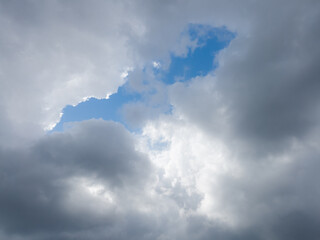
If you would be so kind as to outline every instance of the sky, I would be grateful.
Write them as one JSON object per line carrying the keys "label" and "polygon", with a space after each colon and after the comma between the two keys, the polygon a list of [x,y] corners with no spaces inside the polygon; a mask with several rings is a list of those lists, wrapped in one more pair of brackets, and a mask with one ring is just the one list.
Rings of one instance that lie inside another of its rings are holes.
{"label": "sky", "polygon": [[0,0],[0,239],[17,240],[87,240],[123,240],[127,239],[154,240],[190,239],[195,240],[217,239],[222,240],[318,240],[320,236],[319,172],[320,168],[320,82],[319,77],[320,47],[320,2],[312,0],[245,1],[221,0],[163,0],[80,1]]}
{"label": "sky", "polygon": [[[208,26],[197,24],[187,26],[186,34],[190,41],[197,42],[194,47],[187,47],[186,53],[182,56],[170,55],[170,64],[167,69],[161,69],[161,62],[152,61],[151,69],[142,69],[143,72],[150,70],[156,75],[157,80],[162,82],[166,85],[171,85],[177,82],[186,82],[197,76],[203,76],[214,70],[216,66],[214,62],[214,58],[218,51],[226,47],[233,37],[233,34],[224,28],[215,28]],[[116,92],[104,99],[99,99],[92,97],[88,97],[75,106],[69,105],[63,109],[61,119],[50,132],[60,131],[69,126],[74,122],[92,119],[91,118],[109,120],[119,122],[132,131],[139,129],[140,125],[134,124],[125,118],[124,108],[127,104],[134,103],[138,103],[143,104],[149,96],[157,93],[157,89],[150,92],[142,93],[132,88],[129,83],[126,83],[119,87]],[[128,70],[122,76],[130,79]],[[144,84],[149,84],[147,78]],[[168,106],[167,111],[170,111],[170,106]],[[170,105],[170,101],[165,104]]]}

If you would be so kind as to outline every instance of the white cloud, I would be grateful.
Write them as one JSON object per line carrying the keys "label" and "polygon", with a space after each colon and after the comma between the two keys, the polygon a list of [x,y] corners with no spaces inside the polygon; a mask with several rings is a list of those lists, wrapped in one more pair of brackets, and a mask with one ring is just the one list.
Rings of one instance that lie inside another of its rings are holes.
{"label": "white cloud", "polygon": [[152,63],[154,68],[159,69],[161,66],[160,62],[153,61]]}

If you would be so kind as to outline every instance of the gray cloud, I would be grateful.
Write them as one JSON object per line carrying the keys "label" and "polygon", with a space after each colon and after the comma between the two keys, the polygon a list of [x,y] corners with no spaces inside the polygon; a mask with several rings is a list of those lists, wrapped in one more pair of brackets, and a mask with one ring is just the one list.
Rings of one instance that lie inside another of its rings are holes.
{"label": "gray cloud", "polygon": [[[92,120],[78,124],[66,133],[53,134],[42,139],[30,149],[17,151],[1,150],[1,183],[0,206],[1,210],[0,225],[4,232],[22,234],[32,234],[51,233],[55,235],[65,231],[84,231],[88,229],[109,225],[115,210],[113,206],[104,210],[102,214],[90,211],[90,201],[96,201],[74,191],[83,178],[87,178],[89,183],[94,187],[96,183],[100,183],[112,192],[122,191],[124,188],[128,188],[127,193],[136,188],[136,193],[143,189],[144,183],[150,177],[151,166],[146,156],[141,153],[135,151],[132,137],[120,125],[99,120]],[[98,208],[100,203],[96,203]]]}
{"label": "gray cloud", "polygon": [[[178,110],[211,131],[217,132],[222,123],[228,125],[228,131],[231,131],[231,139],[238,138],[242,145],[247,140],[250,147],[265,154],[271,149],[280,150],[283,143],[293,138],[301,138],[310,132],[313,127],[317,127],[319,116],[319,83],[318,79],[319,71],[315,63],[318,62],[320,54],[316,44],[319,40],[320,36],[316,26],[320,18],[320,13],[310,1],[302,6],[298,3],[293,3],[287,8],[273,8],[272,4],[257,4],[255,12],[261,12],[261,17],[254,14],[247,16],[251,19],[250,30],[240,28],[235,39],[231,43],[229,47],[221,52],[217,61],[220,66],[215,72],[215,76],[201,81],[194,80],[191,86],[174,86],[172,93],[172,99]],[[222,115],[220,109],[225,109]],[[223,129],[224,133],[226,136],[226,129]]]}
{"label": "gray cloud", "polygon": [[[319,47],[318,49],[320,10],[318,1],[261,1],[202,1],[93,1],[58,1],[48,2],[28,1],[0,1],[0,84],[0,239],[129,239],[240,239],[319,239],[319,192],[318,188],[319,150]],[[120,76],[129,66],[135,69],[128,78],[132,87],[139,92],[148,91],[140,80],[146,76],[149,83],[158,92],[144,103],[128,105],[127,113],[134,124],[143,125],[149,120],[141,135],[151,142],[154,135],[164,132],[160,143],[166,143],[159,149],[153,146],[144,149],[145,153],[137,151],[140,141],[118,124],[97,120],[76,124],[66,132],[46,135],[42,128],[58,119],[58,114],[66,104],[75,104],[87,96],[103,97],[117,89],[124,81]],[[164,68],[170,64],[170,52],[183,56],[188,46],[195,46],[180,35],[190,23],[224,26],[236,33],[236,38],[217,57],[218,68],[207,76],[195,78],[191,82],[174,84],[169,90],[152,75],[138,74],[155,60],[162,60]],[[174,107],[172,115],[157,117],[161,110],[147,108],[169,101]],[[148,124],[156,126],[154,132],[148,132]],[[226,149],[220,154],[216,141]]]}
{"label": "gray cloud", "polygon": [[[97,120],[92,120],[77,124],[66,132],[53,134],[42,138],[31,148],[16,150],[1,149],[0,219],[1,233],[6,239],[116,239],[208,239],[216,238],[225,240],[256,239],[298,239],[303,236],[316,239],[319,233],[317,229],[319,206],[317,200],[320,193],[317,189],[319,163],[317,159],[320,150],[309,142],[295,150],[288,151],[289,162],[283,161],[267,160],[249,163],[242,160],[243,175],[237,176],[222,174],[216,179],[218,187],[213,192],[215,201],[219,203],[220,210],[233,215],[240,224],[233,228],[219,220],[213,220],[196,211],[203,197],[192,193],[179,181],[172,186],[169,179],[162,179],[156,184],[157,174],[146,156],[136,151],[133,137],[119,124]],[[153,189],[162,189],[157,191],[150,195]],[[112,197],[113,201],[109,201],[108,194]],[[180,210],[187,211],[181,214]]]}

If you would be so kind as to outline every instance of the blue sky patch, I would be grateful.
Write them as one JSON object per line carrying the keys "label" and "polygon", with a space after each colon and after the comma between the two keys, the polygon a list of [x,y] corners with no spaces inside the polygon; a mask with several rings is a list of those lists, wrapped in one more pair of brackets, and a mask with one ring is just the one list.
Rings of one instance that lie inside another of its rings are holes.
{"label": "blue sky patch", "polygon": [[98,119],[110,120],[114,121],[119,122],[125,125],[125,123],[120,111],[121,108],[125,103],[138,101],[141,100],[141,95],[136,93],[128,92],[127,89],[127,84],[119,87],[117,93],[111,95],[108,99],[104,99],[90,98],[87,100],[78,104],[77,106],[67,105],[63,110],[63,115],[59,123],[55,127],[52,131],[63,131],[63,127],[64,123],[71,122],[76,122],[91,119],[93,118]]}
{"label": "blue sky patch", "polygon": [[[212,28],[206,25],[189,24],[188,33],[190,40],[197,42],[197,46],[195,49],[189,48],[187,56],[183,57],[178,57],[171,54],[171,63],[169,69],[165,70],[155,68],[155,73],[158,79],[168,85],[172,84],[178,81],[185,82],[197,76],[204,76],[217,67],[214,63],[214,57],[220,50],[226,47],[235,36],[235,35],[225,28]],[[134,93],[128,90],[128,83],[118,88],[118,91],[112,95],[107,99],[101,99],[91,98],[84,102],[82,102],[75,106],[68,105],[63,110],[63,115],[60,121],[52,131],[63,131],[65,123],[76,122],[94,118],[97,119],[101,118],[105,120],[110,120],[122,123],[127,127],[126,121],[125,120],[121,113],[121,109],[125,104],[134,102],[143,101],[143,96],[138,93]],[[130,72],[128,77],[130,78]]]}
{"label": "blue sky patch", "polygon": [[162,78],[164,82],[168,84],[172,84],[178,81],[187,81],[197,76],[202,76],[207,75],[210,71],[214,70],[217,66],[214,62],[214,58],[217,53],[224,48],[227,47],[230,42],[235,36],[234,34],[229,31],[225,28],[212,28],[208,26],[204,25],[196,25],[192,24],[189,28],[188,33],[190,37],[190,40],[196,40],[198,47],[193,50],[190,48],[188,49],[188,53],[186,57],[177,57],[173,55],[171,57],[171,64],[168,72],[164,74]]}

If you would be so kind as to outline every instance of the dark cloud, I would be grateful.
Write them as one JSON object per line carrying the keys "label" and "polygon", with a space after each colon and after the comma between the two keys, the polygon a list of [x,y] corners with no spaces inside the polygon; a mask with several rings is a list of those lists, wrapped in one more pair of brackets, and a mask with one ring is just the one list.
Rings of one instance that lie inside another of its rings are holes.
{"label": "dark cloud", "polygon": [[[1,150],[0,193],[0,223],[2,234],[6,239],[78,239],[175,239],[179,238],[204,240],[213,238],[225,240],[258,239],[270,238],[279,240],[307,238],[316,239],[320,236],[316,225],[319,221],[318,188],[317,183],[319,179],[317,172],[320,164],[317,160],[318,150],[310,143],[294,151],[295,159],[290,152],[290,162],[262,161],[251,164],[245,163],[242,167],[244,175],[236,176],[222,174],[217,179],[214,198],[220,205],[218,210],[233,215],[237,227],[231,227],[220,220],[214,220],[196,212],[203,197],[190,192],[180,180],[172,186],[169,179],[162,179],[156,186],[157,191],[150,195],[153,190],[156,176],[147,157],[136,151],[132,136],[119,124],[97,120],[92,120],[77,124],[66,132],[53,134],[41,139],[31,148],[16,150]],[[110,194],[114,202],[109,201],[105,193]]]}
{"label": "dark cloud", "polygon": [[123,127],[119,124],[106,123],[101,120],[94,120],[82,123],[81,125],[76,125],[67,133],[54,133],[37,144],[33,149],[37,159],[51,163],[65,165],[67,169],[72,169],[72,171],[81,175],[87,173],[92,173],[96,177],[100,178],[107,181],[116,186],[124,184],[134,183],[140,178],[134,179],[138,176],[145,177],[150,170],[150,165],[146,157],[142,154],[140,154],[134,150],[134,140]]}
{"label": "dark cloud", "polygon": [[311,240],[319,238],[320,234],[319,227],[318,229],[320,219],[316,216],[307,214],[308,213],[296,211],[298,212],[292,212],[287,215],[283,216],[278,221],[273,230],[275,231],[278,239],[291,239],[295,240],[302,239],[311,239]]}
{"label": "dark cloud", "polygon": [[[100,183],[112,192],[122,191],[123,188],[136,189],[144,189],[144,182],[150,177],[151,166],[146,156],[139,152],[135,151],[133,139],[125,129],[118,124],[110,123],[99,120],[90,120],[76,125],[66,133],[56,133],[42,139],[30,149],[17,151],[1,150],[1,159],[0,208],[1,214],[0,221],[1,229],[8,233],[25,234],[51,233],[53,237],[63,231],[82,231],[103,226],[108,226],[113,219],[114,208],[104,209],[102,214],[92,213],[88,207],[94,202],[94,198],[81,199],[81,194],[73,193],[83,178],[87,178],[90,184],[94,187],[96,183]],[[79,205],[80,209],[73,209],[73,200],[75,205]]]}

